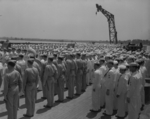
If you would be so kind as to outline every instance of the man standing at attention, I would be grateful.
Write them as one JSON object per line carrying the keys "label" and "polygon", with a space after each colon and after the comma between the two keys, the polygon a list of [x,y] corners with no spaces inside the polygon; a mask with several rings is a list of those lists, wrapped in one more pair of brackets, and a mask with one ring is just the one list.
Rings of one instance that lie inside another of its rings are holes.
{"label": "man standing at attention", "polygon": [[34,60],[35,59],[32,58],[28,59],[27,64],[28,62],[28,67],[25,71],[25,75],[24,79],[25,83],[25,101],[27,109],[27,111],[25,115],[23,116],[28,117],[32,117],[34,116],[35,106],[35,99],[37,91],[37,86],[39,79],[40,81],[39,73],[37,69],[33,67]]}
{"label": "man standing at attention", "polygon": [[92,110],[89,111],[93,112],[97,112],[100,111],[100,98],[101,94],[100,96],[101,84],[101,75],[102,77],[101,73],[103,73],[99,70],[100,64],[98,63],[94,63],[94,70],[95,68],[93,80],[92,97]]}
{"label": "man standing at attention", "polygon": [[105,74],[107,70],[105,64],[105,60],[106,59],[102,58],[99,60],[100,66],[99,70],[101,71],[101,80],[102,80],[101,84],[102,82],[101,87],[101,94],[100,92],[101,96],[100,99],[101,97],[101,107],[104,108],[105,106],[105,96],[106,90],[104,89],[106,89],[104,85],[104,81],[105,82],[103,78],[104,78],[104,74]]}
{"label": "man standing at attention", "polygon": [[[21,68],[21,76],[24,77],[24,73],[26,68],[26,63],[24,59],[23,60],[24,56],[23,54],[19,54],[18,60],[17,63]],[[23,89],[22,91],[21,93],[23,93],[19,95],[22,96],[24,95],[24,90]],[[23,82],[23,88],[24,89],[24,84],[25,86],[24,81],[24,79]],[[23,79],[23,78],[22,77],[22,79]]]}
{"label": "man standing at attention", "polygon": [[63,102],[64,100],[64,85],[66,73],[66,69],[64,64],[63,61],[63,56],[59,56],[58,59],[57,69],[58,71],[57,85],[58,91],[58,100],[55,102]]}
{"label": "man standing at attention", "polygon": [[74,97],[74,89],[75,81],[75,77],[76,71],[75,73],[76,69],[75,63],[73,59],[73,55],[71,53],[67,61],[67,68],[66,66],[67,70],[67,76],[68,80],[67,78],[68,86],[68,97],[66,98],[71,99]]}
{"label": "man standing at attention", "polygon": [[8,112],[8,119],[17,119],[17,112],[18,106],[19,94],[21,90],[22,92],[22,81],[21,76],[19,72],[15,70],[15,66],[16,62],[17,61],[11,60],[9,61],[8,62],[7,69],[7,73],[4,77],[4,99],[6,103],[6,108]]}
{"label": "man standing at attention", "polygon": [[76,81],[77,79],[76,84],[76,95],[79,95],[77,96],[81,95],[82,85],[83,69],[83,65],[81,57],[81,54],[79,53],[77,53],[76,57],[77,55],[76,59],[77,57],[76,61],[78,69],[77,74],[77,78]]}
{"label": "man standing at attention", "polygon": [[125,117],[126,109],[126,97],[128,82],[128,77],[126,73],[126,66],[124,65],[120,65],[119,67],[119,71],[117,75],[116,76],[116,88],[115,88],[116,90],[117,104],[116,103],[117,107],[117,112],[116,117],[120,118],[124,118]]}
{"label": "man standing at attention", "polygon": [[147,70],[145,66],[144,65],[144,60],[142,59],[140,59],[136,61],[139,65],[140,66],[139,69],[139,74],[140,72],[142,76],[141,80],[142,78],[141,83],[142,85],[141,94],[142,108],[144,107],[145,103],[145,89],[144,91],[145,83],[147,81],[145,81]]}
{"label": "man standing at attention", "polygon": [[82,54],[82,58],[83,66],[83,71],[82,84],[82,92],[85,92],[86,88],[86,79],[87,71],[87,67],[86,54]]}
{"label": "man standing at attention", "polygon": [[130,64],[129,67],[131,74],[130,78],[129,76],[129,82],[128,80],[129,85],[127,94],[128,110],[128,119],[138,119],[139,113],[140,113],[141,103],[141,93],[140,93],[142,88],[141,79],[141,75],[138,70],[138,66],[139,68],[138,64],[133,62],[133,63]]}
{"label": "man standing at attention", "polygon": [[[42,58],[41,61],[42,68],[40,69],[42,69],[41,72],[41,78],[42,86],[43,86],[43,81],[44,73],[47,61],[47,56],[48,55],[44,54],[40,57]],[[47,92],[46,94],[46,88],[47,87],[42,87],[43,90],[41,91],[43,91],[43,95],[42,99],[46,99],[47,96],[46,97]]]}
{"label": "man standing at attention", "polygon": [[114,105],[113,107],[114,95],[114,79],[115,77],[114,72],[112,68],[113,68],[113,61],[111,60],[109,60],[106,65],[107,65],[108,69],[106,73],[105,72],[104,77],[105,83],[104,84],[106,88],[105,100],[106,102],[106,112],[103,114],[110,116],[113,114],[113,109]]}
{"label": "man standing at attention", "polygon": [[50,108],[53,106],[54,100],[54,86],[56,79],[56,77],[54,76],[59,75],[57,73],[57,69],[53,63],[53,57],[48,57],[48,62],[45,68],[44,76],[43,81],[43,87],[46,87],[47,93],[46,97],[47,95],[47,105],[43,105],[45,106],[43,107]]}

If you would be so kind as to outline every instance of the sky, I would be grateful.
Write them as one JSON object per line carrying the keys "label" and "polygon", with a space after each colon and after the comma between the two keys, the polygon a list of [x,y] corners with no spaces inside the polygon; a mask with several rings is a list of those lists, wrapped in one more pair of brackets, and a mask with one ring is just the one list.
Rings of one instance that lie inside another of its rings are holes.
{"label": "sky", "polygon": [[83,40],[109,40],[108,22],[105,16],[100,12],[96,16],[96,8],[95,4],[97,3],[105,9],[111,13],[115,15],[115,22],[119,40],[138,39],[150,39],[150,0],[0,0],[0,37],[8,37],[31,38],[54,39],[60,39]]}

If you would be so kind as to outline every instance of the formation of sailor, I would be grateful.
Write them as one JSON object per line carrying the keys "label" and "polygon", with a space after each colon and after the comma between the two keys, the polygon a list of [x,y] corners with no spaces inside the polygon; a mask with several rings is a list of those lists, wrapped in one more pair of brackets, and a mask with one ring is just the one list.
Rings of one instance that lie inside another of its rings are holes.
{"label": "formation of sailor", "polygon": [[[38,91],[42,90],[43,94],[42,99],[47,99],[47,104],[43,106],[46,108],[52,108],[55,102],[58,102],[60,103],[64,101],[65,95],[64,97],[65,88],[68,89],[68,99],[72,99],[76,96],[80,96],[84,92],[86,91],[87,86],[92,85],[92,107],[91,112],[98,112],[102,109],[105,108],[104,114],[108,116],[112,116],[115,109],[117,111],[116,116],[119,117],[125,117],[127,112],[129,119],[137,119],[141,109],[145,104],[144,85],[145,87],[145,78],[150,76],[147,72],[150,72],[150,55],[143,52],[127,52],[121,48],[114,45],[110,46],[106,45],[78,45],[73,48],[67,48],[65,44],[54,45],[48,44],[43,45],[37,44],[29,46],[25,45],[14,45],[12,49],[0,49],[0,85],[4,90],[4,99],[6,103],[6,107],[8,111],[8,118],[15,117],[12,119],[17,119],[17,110],[19,106],[19,96],[25,96],[25,104],[27,109],[25,117],[33,117],[35,110],[35,103],[37,96]],[[54,99],[54,95],[58,95],[58,100],[56,101]],[[15,102],[13,102],[12,98],[15,98]]]}
{"label": "formation of sailor", "polygon": [[[116,117],[120,118],[124,118],[128,113],[128,119],[138,119],[141,110],[145,104],[145,93],[144,89],[145,83],[145,79],[147,76],[148,71],[145,65],[147,63],[145,59],[149,60],[149,55],[145,56],[141,54],[136,55],[136,53],[133,53],[131,57],[131,55],[129,55],[122,58],[119,58],[123,56],[120,53],[119,57],[114,57],[113,54],[108,56],[108,55],[104,56],[105,59],[100,59],[98,63],[97,61],[94,65],[96,67],[93,79],[92,100],[92,112],[98,112],[103,108],[105,108],[105,112],[103,114],[108,116],[112,116],[113,115],[115,110],[116,110]],[[98,92],[97,94],[95,93]]]}

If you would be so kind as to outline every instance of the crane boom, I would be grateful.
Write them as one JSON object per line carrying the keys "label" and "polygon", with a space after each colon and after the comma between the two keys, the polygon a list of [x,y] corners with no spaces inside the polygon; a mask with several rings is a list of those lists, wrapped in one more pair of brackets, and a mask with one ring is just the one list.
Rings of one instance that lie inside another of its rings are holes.
{"label": "crane boom", "polygon": [[98,11],[99,13],[101,11],[105,17],[106,17],[108,21],[109,33],[109,37],[110,43],[116,43],[116,45],[118,41],[117,37],[117,33],[115,25],[115,20],[114,15],[107,11],[108,10],[103,9],[101,5],[96,4],[97,12],[96,11],[96,15]]}

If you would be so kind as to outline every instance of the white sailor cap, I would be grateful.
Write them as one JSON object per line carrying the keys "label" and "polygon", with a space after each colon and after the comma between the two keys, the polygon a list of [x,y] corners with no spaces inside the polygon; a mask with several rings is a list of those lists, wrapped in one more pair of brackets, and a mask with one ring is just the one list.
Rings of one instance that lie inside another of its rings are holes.
{"label": "white sailor cap", "polygon": [[127,67],[125,65],[121,65],[120,64],[119,69],[125,70]]}

